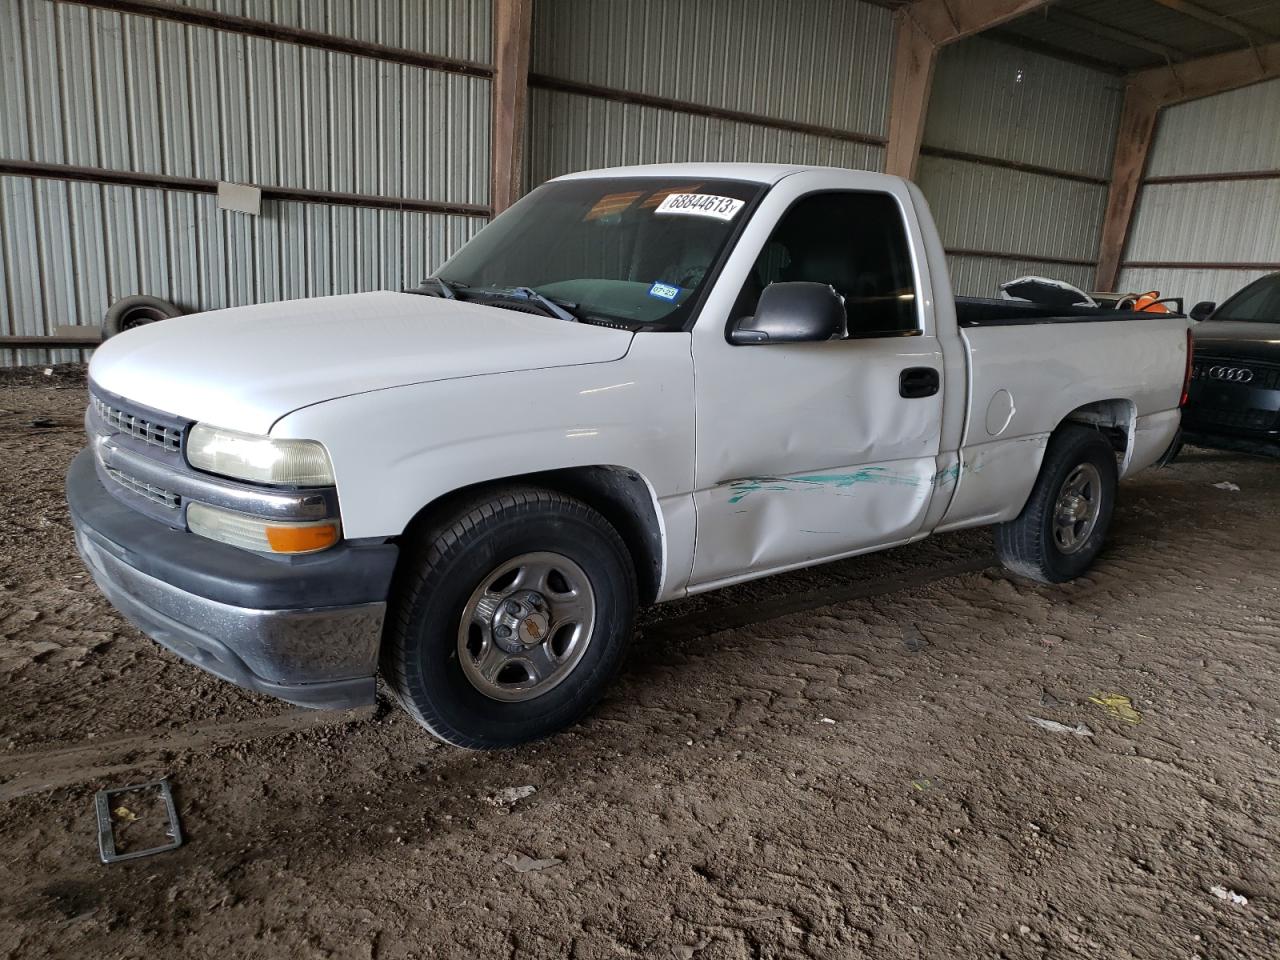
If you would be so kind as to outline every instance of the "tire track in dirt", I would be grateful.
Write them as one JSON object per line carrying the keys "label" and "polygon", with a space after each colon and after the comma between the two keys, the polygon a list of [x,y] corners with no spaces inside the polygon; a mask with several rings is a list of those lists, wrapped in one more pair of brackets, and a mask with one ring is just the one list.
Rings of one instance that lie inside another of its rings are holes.
{"label": "tire track in dirt", "polygon": [[375,707],[341,711],[290,710],[277,716],[223,724],[214,723],[175,731],[160,730],[103,741],[86,741],[71,747],[25,753],[0,759],[0,802],[72,785],[137,768],[158,754],[175,752],[194,753],[363,720],[373,715]]}

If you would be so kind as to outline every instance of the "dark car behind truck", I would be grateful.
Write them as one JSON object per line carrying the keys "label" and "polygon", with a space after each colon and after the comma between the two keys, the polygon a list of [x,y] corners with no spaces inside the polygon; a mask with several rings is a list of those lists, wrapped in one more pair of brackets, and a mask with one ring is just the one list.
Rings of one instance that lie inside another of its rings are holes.
{"label": "dark car behind truck", "polygon": [[1194,363],[1188,403],[1183,414],[1183,441],[1201,446],[1275,456],[1280,456],[1280,272],[1257,279],[1215,309],[1213,304],[1198,304],[1191,314],[1208,317],[1194,327]]}

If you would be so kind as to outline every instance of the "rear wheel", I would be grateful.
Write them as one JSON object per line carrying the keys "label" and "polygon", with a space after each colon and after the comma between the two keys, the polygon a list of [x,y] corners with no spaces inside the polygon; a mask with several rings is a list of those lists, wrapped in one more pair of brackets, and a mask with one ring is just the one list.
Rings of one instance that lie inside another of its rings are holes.
{"label": "rear wheel", "polygon": [[1028,501],[1017,519],[995,527],[995,543],[998,557],[1009,571],[1046,583],[1065,582],[1081,575],[1092,563],[1104,544],[1114,507],[1118,478],[1115,455],[1107,439],[1095,430],[1079,424],[1067,424],[1051,437],[1041,470]]}
{"label": "rear wheel", "polygon": [[469,748],[503,747],[548,735],[575,721],[595,703],[620,666],[633,631],[637,594],[632,558],[618,534],[599,513],[576,499],[538,488],[519,488],[495,495],[469,507],[424,536],[405,558],[395,586],[382,656],[383,675],[398,700],[417,721],[442,740]]}

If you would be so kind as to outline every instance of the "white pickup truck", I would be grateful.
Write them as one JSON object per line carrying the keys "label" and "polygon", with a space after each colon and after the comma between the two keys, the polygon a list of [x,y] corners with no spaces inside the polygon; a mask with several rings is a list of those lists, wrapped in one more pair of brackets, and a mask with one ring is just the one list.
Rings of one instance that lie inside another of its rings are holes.
{"label": "white pickup truck", "polygon": [[620,666],[639,606],[916,540],[935,532],[995,524],[998,555],[1013,572],[1055,582],[1084,572],[1102,547],[1120,478],[1155,462],[1176,436],[1189,361],[1185,318],[952,297],[941,241],[919,189],[904,180],[867,172],[785,165],[687,164],[582,172],[543,184],[487,226],[415,292],[378,292],[251,306],[168,320],[125,333],[101,346],[90,365],[89,446],[71,465],[67,489],[79,550],[102,590],[132,622],[169,649],[220,677],[303,705],[335,707],[372,703],[378,671],[403,706],[435,736],[466,747],[498,747],[549,734],[581,716]]}

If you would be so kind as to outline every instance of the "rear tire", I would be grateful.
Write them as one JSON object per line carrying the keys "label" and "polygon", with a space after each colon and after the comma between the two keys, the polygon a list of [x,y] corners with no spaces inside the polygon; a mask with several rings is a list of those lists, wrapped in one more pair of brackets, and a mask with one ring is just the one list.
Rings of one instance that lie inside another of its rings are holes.
{"label": "rear tire", "polygon": [[597,701],[622,664],[633,632],[637,601],[636,578],[630,554],[617,532],[596,510],[573,498],[545,489],[522,487],[491,494],[426,532],[405,556],[396,577],[381,657],[384,679],[405,710],[434,736],[454,745],[475,749],[500,748],[547,736],[575,722]]}
{"label": "rear tire", "polygon": [[1087,571],[1102,548],[1112,516],[1118,482],[1117,460],[1108,440],[1096,430],[1080,424],[1066,424],[1052,435],[1032,493],[1017,519],[995,526],[996,553],[1002,564],[1013,573],[1044,583],[1061,583],[1075,578]]}

